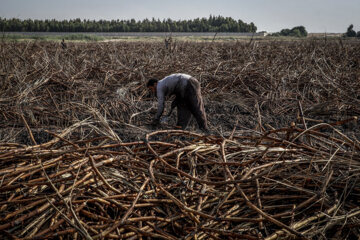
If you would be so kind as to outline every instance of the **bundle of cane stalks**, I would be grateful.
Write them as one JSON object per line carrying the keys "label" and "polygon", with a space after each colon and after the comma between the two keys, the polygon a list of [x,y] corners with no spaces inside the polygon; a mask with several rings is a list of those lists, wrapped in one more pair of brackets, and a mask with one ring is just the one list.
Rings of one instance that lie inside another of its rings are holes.
{"label": "bundle of cane stalks", "polygon": [[0,236],[11,239],[180,239],[294,239],[359,238],[360,210],[360,143],[337,130],[336,126],[323,123],[304,129],[293,125],[261,133],[257,132],[249,133],[235,131],[227,136],[206,135],[182,130],[161,130],[147,133],[141,142],[102,141],[98,138],[75,140],[67,138],[68,133],[77,129],[68,129],[61,133],[51,133],[54,137],[50,142],[29,146],[7,143],[0,143]]}

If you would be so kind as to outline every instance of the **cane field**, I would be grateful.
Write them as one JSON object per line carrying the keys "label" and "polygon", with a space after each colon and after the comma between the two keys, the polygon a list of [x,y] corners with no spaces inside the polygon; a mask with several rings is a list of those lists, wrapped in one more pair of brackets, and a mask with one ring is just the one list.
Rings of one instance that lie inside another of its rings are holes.
{"label": "cane field", "polygon": [[[359,128],[360,104],[360,41],[355,39],[325,38],[288,39],[284,38],[223,38],[215,36],[191,38],[173,37],[166,47],[163,38],[83,39],[80,35],[79,40],[66,38],[63,46],[60,39],[33,39],[1,38],[0,44],[0,239],[268,239],[360,239],[360,132]],[[150,123],[157,109],[156,99],[145,89],[148,78],[162,78],[173,73],[188,73],[200,81],[209,127],[209,133],[199,131],[193,119],[186,130],[176,129],[176,110],[168,122],[154,128]]]}

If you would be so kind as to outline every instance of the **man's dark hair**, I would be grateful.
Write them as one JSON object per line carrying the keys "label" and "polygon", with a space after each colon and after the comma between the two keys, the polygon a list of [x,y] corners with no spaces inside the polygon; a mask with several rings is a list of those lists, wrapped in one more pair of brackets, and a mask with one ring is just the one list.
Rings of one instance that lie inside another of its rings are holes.
{"label": "man's dark hair", "polygon": [[152,78],[148,80],[147,87],[150,87],[155,85],[158,81],[158,79],[157,79]]}

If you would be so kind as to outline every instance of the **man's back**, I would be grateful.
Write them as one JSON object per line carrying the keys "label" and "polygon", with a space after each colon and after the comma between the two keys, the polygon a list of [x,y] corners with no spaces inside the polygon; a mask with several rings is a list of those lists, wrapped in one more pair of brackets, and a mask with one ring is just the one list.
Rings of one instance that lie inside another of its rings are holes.
{"label": "man's back", "polygon": [[158,98],[162,98],[166,96],[175,95],[180,95],[184,98],[185,90],[186,86],[190,78],[192,78],[191,76],[187,74],[177,73],[168,76],[159,81],[157,85],[157,90]]}

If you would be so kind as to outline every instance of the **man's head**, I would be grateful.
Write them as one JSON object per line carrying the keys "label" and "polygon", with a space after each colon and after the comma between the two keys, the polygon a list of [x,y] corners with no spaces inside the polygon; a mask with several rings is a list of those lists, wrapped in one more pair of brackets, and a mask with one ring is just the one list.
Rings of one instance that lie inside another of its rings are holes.
{"label": "man's head", "polygon": [[151,79],[149,79],[147,85],[147,87],[152,93],[156,95],[156,91],[158,80],[153,78]]}

